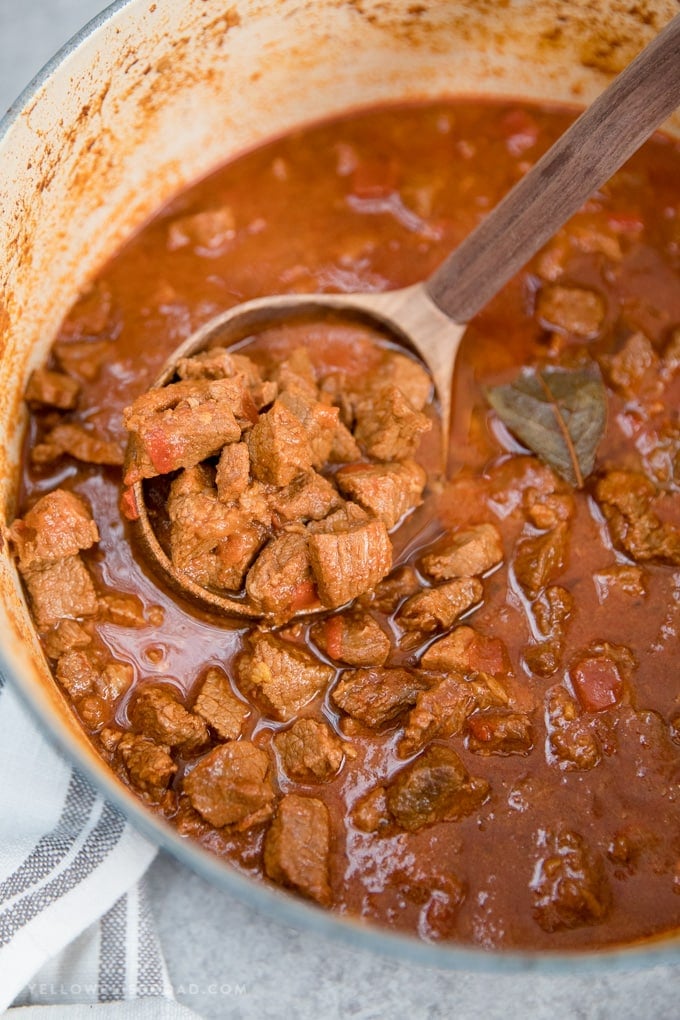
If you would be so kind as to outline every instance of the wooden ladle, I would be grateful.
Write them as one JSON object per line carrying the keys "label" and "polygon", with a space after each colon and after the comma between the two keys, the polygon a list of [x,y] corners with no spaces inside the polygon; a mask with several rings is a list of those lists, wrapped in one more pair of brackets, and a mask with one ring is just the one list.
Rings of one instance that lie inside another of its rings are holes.
{"label": "wooden ladle", "polygon": [[[442,438],[446,452],[453,372],[457,351],[467,323],[536,252],[597,188],[601,186],[680,104],[680,13],[659,34],[557,141],[427,281],[398,290],[380,293],[291,295],[271,296],[243,303],[210,320],[174,351],[153,387],[158,388],[174,380],[178,359],[190,357],[216,343],[230,344],[289,318],[334,312],[372,322],[415,350],[429,369],[437,389],[443,425]],[[174,567],[158,541],[147,512],[142,482],[132,488],[139,516],[138,533],[149,559],[161,570],[173,588],[215,612],[252,617],[265,615],[245,598],[225,597],[202,587]]]}

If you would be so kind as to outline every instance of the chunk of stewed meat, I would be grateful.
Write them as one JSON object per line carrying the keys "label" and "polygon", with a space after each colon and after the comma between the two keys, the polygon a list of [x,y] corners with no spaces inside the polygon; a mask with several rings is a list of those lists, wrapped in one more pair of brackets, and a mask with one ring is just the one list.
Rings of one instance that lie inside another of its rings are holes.
{"label": "chunk of stewed meat", "polygon": [[330,816],[326,805],[318,799],[289,793],[281,799],[274,819],[266,835],[264,845],[264,864],[266,875],[275,882],[316,901],[325,907],[330,905],[332,897],[329,879],[330,839]]}
{"label": "chunk of stewed meat", "polygon": [[333,484],[314,470],[302,474],[289,484],[271,494],[269,501],[275,520],[281,524],[298,521],[321,520],[341,506],[343,502]]}
{"label": "chunk of stewed meat", "polygon": [[123,419],[125,427],[130,434],[125,484],[130,485],[143,479],[195,466],[204,460],[219,453],[226,444],[238,441],[241,435],[241,427],[236,420],[234,409],[236,402],[233,379],[186,380],[158,389],[152,389],[141,395],[124,412]]}
{"label": "chunk of stewed meat", "polygon": [[554,675],[561,666],[564,649],[567,623],[573,611],[573,597],[569,591],[560,586],[550,586],[544,590],[532,606],[533,614],[537,629],[544,639],[529,645],[524,651],[523,660],[533,674],[545,678]]}
{"label": "chunk of stewed meat", "polygon": [[21,571],[27,587],[32,610],[39,629],[49,628],[65,618],[81,618],[95,616],[98,610],[98,601],[91,577],[79,556],[75,555],[52,562],[46,562],[28,567]]}
{"label": "chunk of stewed meat", "polygon": [[315,583],[312,574],[307,535],[303,533],[287,532],[272,538],[259,555],[250,569],[246,579],[246,591],[251,601],[264,613],[284,623],[298,611],[311,607],[318,601]]}
{"label": "chunk of stewed meat", "polygon": [[398,614],[398,623],[404,630],[428,633],[441,629],[449,629],[459,617],[479,603],[483,595],[483,588],[481,582],[475,578],[453,580],[437,587],[424,590],[412,596],[403,604]]}
{"label": "chunk of stewed meat", "polygon": [[15,520],[10,530],[10,536],[18,558],[18,567],[27,587],[36,622],[41,629],[52,627],[63,619],[92,616],[97,613],[98,603],[92,580],[80,556],[80,551],[89,549],[99,538],[97,527],[86,504],[75,494],[59,488],[38,500],[34,507],[21,519]]}
{"label": "chunk of stewed meat", "polygon": [[170,524],[170,551],[173,565],[198,584],[205,587],[238,591],[242,586],[246,573],[264,540],[265,528],[236,505],[223,503],[219,498],[209,469],[201,464],[180,473],[171,484],[167,507]]}
{"label": "chunk of stewed meat", "polygon": [[562,522],[556,527],[542,535],[521,538],[516,545],[513,566],[516,579],[529,598],[536,599],[540,592],[564,570],[567,562],[569,535],[569,526]]}
{"label": "chunk of stewed meat", "polygon": [[217,828],[232,826],[239,832],[268,820],[272,815],[276,799],[272,780],[269,755],[249,741],[239,740],[226,743],[215,748],[202,758],[183,780],[183,787],[192,805],[200,815]]}
{"label": "chunk of stewed meat", "polygon": [[372,588],[389,573],[392,566],[392,546],[384,522],[373,519],[348,525],[345,531],[316,532],[309,536],[308,546],[312,570],[321,602],[325,606],[333,608],[343,605]]}
{"label": "chunk of stewed meat", "polygon": [[[264,380],[257,365],[247,356],[229,351],[224,348],[214,347],[187,358],[178,359],[177,374],[182,379],[216,379],[236,377],[239,384],[242,380],[256,409],[259,410],[274,400],[277,394],[276,382]],[[247,398],[242,398],[240,411],[244,411],[248,405]],[[244,416],[252,421],[250,410]]]}
{"label": "chunk of stewed meat", "polygon": [[93,691],[97,677],[98,671],[89,654],[84,649],[78,650],[73,649],[64,653],[59,659],[56,669],[56,678],[73,699]]}
{"label": "chunk of stewed meat", "polygon": [[368,606],[386,614],[394,612],[403,600],[419,591],[420,585],[417,574],[410,565],[405,565],[395,569],[391,574],[376,585],[374,589],[362,596],[359,601],[363,605]]}
{"label": "chunk of stewed meat", "polygon": [[56,342],[53,348],[53,352],[59,365],[69,376],[89,382],[95,379],[99,373],[104,362],[112,355],[114,348],[113,344],[110,340],[86,341],[76,341]]}
{"label": "chunk of stewed meat", "polygon": [[306,432],[301,421],[279,398],[274,403],[271,409],[260,416],[257,423],[248,435],[247,439],[253,475],[258,480],[280,486],[289,484],[299,473],[307,472],[312,468],[313,454]]}
{"label": "chunk of stewed meat", "polygon": [[307,650],[269,634],[257,633],[250,639],[250,650],[242,654],[237,661],[237,674],[239,685],[245,694],[251,696],[258,702],[269,717],[282,721],[288,721],[306,704],[328,686],[334,675],[334,669],[316,658]]}
{"label": "chunk of stewed meat", "polygon": [[548,691],[546,699],[546,719],[548,735],[546,754],[548,762],[566,771],[577,770],[586,771],[596,767],[601,762],[602,754],[600,742],[588,719],[583,719],[581,711],[576,701],[568,692],[564,686],[560,685]]}
{"label": "chunk of stewed meat", "polygon": [[36,464],[48,464],[66,455],[70,456],[82,462],[101,465],[122,466],[124,459],[123,450],[119,443],[105,438],[92,429],[77,423],[63,423],[57,425],[48,432],[42,442],[33,447],[31,454],[32,461]]}
{"label": "chunk of stewed meat", "polygon": [[390,639],[373,617],[366,613],[347,613],[330,616],[312,627],[311,634],[318,647],[330,658],[353,666],[383,666],[390,654],[391,646]]}
{"label": "chunk of stewed meat", "polygon": [[344,712],[371,729],[377,729],[394,721],[415,703],[418,693],[427,687],[428,681],[423,675],[411,670],[398,667],[378,667],[345,671],[331,695],[333,702]]}
{"label": "chunk of stewed meat", "polygon": [[480,524],[461,530],[451,532],[423,558],[423,568],[426,574],[438,580],[480,576],[499,564],[503,558],[503,548],[500,533],[492,524]]}
{"label": "chunk of stewed meat", "polygon": [[533,747],[533,731],[531,721],[528,715],[524,713],[491,709],[472,715],[467,721],[467,746],[470,751],[483,755],[509,755],[513,754],[528,755]]}
{"label": "chunk of stewed meat", "polygon": [[597,335],[603,324],[606,312],[604,301],[600,294],[592,290],[580,287],[552,284],[545,286],[539,291],[536,304],[536,316],[548,327],[560,329],[581,338],[591,338]]}
{"label": "chunk of stewed meat", "polygon": [[241,735],[244,723],[250,713],[250,706],[235,695],[228,677],[223,670],[211,666],[204,675],[193,709],[217,735],[221,740],[236,740]]}
{"label": "chunk of stewed meat", "polygon": [[601,358],[600,363],[611,386],[628,399],[638,396],[647,376],[650,383],[658,383],[660,360],[650,340],[643,333],[634,333],[626,339],[623,345],[615,354]]}
{"label": "chunk of stewed meat", "polygon": [[327,781],[337,774],[342,764],[345,751],[344,744],[325,723],[309,719],[298,719],[290,729],[274,734],[273,743],[280,757],[284,771],[289,778],[297,782],[310,783]]}
{"label": "chunk of stewed meat", "polygon": [[170,252],[189,246],[215,253],[221,251],[236,236],[236,230],[234,213],[230,206],[225,205],[178,217],[169,224],[167,236],[167,247]]}
{"label": "chunk of stewed meat", "polygon": [[422,503],[422,495],[426,480],[426,472],[413,461],[408,460],[403,463],[350,464],[340,469],[336,474],[335,479],[340,491],[355,501],[373,515],[381,519],[389,530],[393,528],[405,513]]}
{"label": "chunk of stewed meat", "polygon": [[88,549],[99,540],[98,530],[87,505],[77,494],[63,489],[57,489],[39,499],[22,519],[18,519],[13,523],[10,534],[18,556],[20,569],[56,561]]}
{"label": "chunk of stewed meat", "polygon": [[215,478],[218,497],[223,503],[229,503],[236,499],[247,489],[250,479],[250,460],[247,444],[242,442],[228,444],[224,447],[218,461]]}
{"label": "chunk of stewed meat", "polygon": [[398,388],[414,409],[421,412],[432,396],[433,385],[431,377],[422,365],[413,358],[390,350],[380,367],[379,376],[382,382],[386,381]]}
{"label": "chunk of stewed meat", "polygon": [[356,425],[354,431],[355,438],[371,457],[388,462],[408,459],[413,456],[420,442],[422,435],[431,429],[432,423],[422,412],[416,411],[401,391],[395,386],[386,386],[377,393],[359,401],[356,408]]}
{"label": "chunk of stewed meat", "polygon": [[433,642],[422,656],[421,664],[426,670],[440,671],[457,670],[463,673],[482,673],[502,676],[510,673],[510,661],[506,647],[500,639],[487,636],[471,627],[460,625],[451,633]]}
{"label": "chunk of stewed meat", "polygon": [[142,792],[156,800],[167,788],[178,769],[166,749],[160,747],[149,737],[132,733],[126,733],[118,740],[115,752],[115,759],[120,762],[130,783]]}
{"label": "chunk of stewed meat", "polygon": [[489,783],[480,777],[471,777],[459,757],[451,748],[441,745],[431,745],[413,762],[398,772],[387,789],[386,798],[387,807],[393,820],[400,828],[412,832],[438,822],[458,820],[472,813],[482,805],[489,795]]}
{"label": "chunk of stewed meat", "polygon": [[614,544],[638,562],[654,561],[674,565],[680,564],[680,529],[668,522],[662,521],[650,506],[656,494],[655,486],[642,474],[626,471],[611,471],[598,481],[595,487],[595,497],[607,521]]}
{"label": "chunk of stewed meat", "polygon": [[550,933],[564,929],[572,929],[601,922],[605,917],[611,904],[611,891],[607,881],[601,859],[590,851],[581,835],[571,830],[564,830],[558,833],[541,833],[539,837],[540,855],[537,859],[531,886],[533,897],[533,917],[542,929]]}
{"label": "chunk of stewed meat", "polygon": [[574,514],[575,506],[573,495],[567,492],[543,491],[539,488],[531,486],[525,490],[522,502],[529,521],[537,528],[544,530],[555,528],[562,523],[570,522]]}
{"label": "chunk of stewed meat", "polygon": [[86,648],[92,644],[93,638],[89,630],[76,620],[64,619],[48,632],[44,639],[45,650],[49,658],[57,659],[66,652]]}
{"label": "chunk of stewed meat", "polygon": [[643,599],[648,595],[647,574],[643,568],[629,564],[615,564],[609,567],[599,570],[593,575],[600,602],[606,600],[612,593],[617,592],[630,596],[636,599]]}
{"label": "chunk of stewed meat", "polygon": [[27,402],[63,410],[71,410],[76,406],[80,390],[78,382],[66,374],[42,368],[33,371],[30,376],[26,387],[25,398]]}
{"label": "chunk of stewed meat", "polygon": [[382,785],[372,789],[355,803],[351,816],[353,824],[361,831],[371,833],[387,829],[390,825],[391,819],[387,804],[386,789]]}
{"label": "chunk of stewed meat", "polygon": [[195,753],[208,743],[208,733],[204,720],[186,709],[182,704],[177,693],[168,686],[147,685],[143,688],[132,703],[128,710],[130,721],[135,729],[160,744],[179,749],[186,753]]}
{"label": "chunk of stewed meat", "polygon": [[474,687],[466,681],[462,674],[452,674],[437,680],[430,688],[418,693],[415,705],[410,711],[404,733],[399,742],[398,751],[400,757],[409,757],[419,751],[432,739],[449,737],[462,732],[466,719],[477,707],[477,700]]}

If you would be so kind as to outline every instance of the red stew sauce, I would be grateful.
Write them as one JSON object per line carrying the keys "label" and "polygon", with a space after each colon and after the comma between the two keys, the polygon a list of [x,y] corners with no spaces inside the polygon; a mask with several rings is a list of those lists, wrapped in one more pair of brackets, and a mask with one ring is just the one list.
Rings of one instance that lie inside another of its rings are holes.
{"label": "red stew sauce", "polygon": [[[596,194],[467,328],[456,369],[447,476],[439,471],[436,403],[418,363],[363,326],[338,321],[281,326],[238,347],[258,412],[224,440],[192,467],[167,460],[165,482],[142,472],[162,538],[199,578],[214,586],[215,546],[186,558],[218,514],[232,513],[226,588],[251,585],[265,610],[262,623],[214,618],[174,596],[139,555],[123,474],[125,409],[142,397],[175,347],[203,322],[232,305],[267,293],[378,290],[410,285],[432,272],[572,121],[572,112],[523,104],[466,100],[381,108],[307,127],[234,160],[161,211],[106,267],[66,317],[47,365],[28,381],[30,418],[13,541],[34,616],[55,676],[97,749],[120,777],[169,823],[254,879],[275,883],[331,909],[422,937],[494,949],[580,950],[633,942],[680,926],[680,421],[680,146],[658,135]],[[489,406],[488,389],[514,381],[521,369],[582,368],[596,370],[606,386],[607,422],[592,471],[577,489],[524,446]],[[288,416],[301,400],[344,426],[342,451],[272,468],[252,436],[288,393]],[[305,583],[275,602],[268,572],[246,567],[274,543],[284,574],[300,555]],[[344,585],[345,562],[359,569],[351,540],[369,533],[383,543],[359,584]],[[220,367],[200,370],[202,393],[236,368],[219,351]],[[326,611],[292,619],[319,596]]]}

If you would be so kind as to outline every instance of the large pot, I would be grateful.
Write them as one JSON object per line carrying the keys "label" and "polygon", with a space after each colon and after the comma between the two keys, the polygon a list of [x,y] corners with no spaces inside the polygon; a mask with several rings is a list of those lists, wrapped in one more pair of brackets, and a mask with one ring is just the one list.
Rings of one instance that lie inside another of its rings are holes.
{"label": "large pot", "polygon": [[[124,787],[96,756],[51,676],[34,632],[7,543],[7,523],[13,519],[18,459],[26,419],[21,397],[29,371],[43,360],[59,322],[85,283],[131,231],[181,188],[240,151],[299,124],[359,105],[456,93],[499,94],[584,103],[592,99],[677,10],[674,0],[653,0],[641,6],[615,0],[545,0],[542,4],[469,0],[306,0],[162,0],[121,0],[94,22],[47,68],[0,125],[0,573],[0,669],[15,682],[51,735],[141,830],[211,880],[284,921],[439,966],[562,967],[566,960],[598,966],[618,961],[678,959],[680,936],[671,936],[625,949],[566,957],[487,953],[429,945],[341,919],[250,881],[179,836]],[[667,127],[680,135],[679,114]]]}

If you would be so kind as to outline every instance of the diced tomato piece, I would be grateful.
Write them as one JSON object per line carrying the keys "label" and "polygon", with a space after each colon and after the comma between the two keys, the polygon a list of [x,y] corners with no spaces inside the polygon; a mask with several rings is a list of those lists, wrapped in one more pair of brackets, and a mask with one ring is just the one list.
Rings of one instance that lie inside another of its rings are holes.
{"label": "diced tomato piece", "polygon": [[146,450],[155,470],[161,474],[169,473],[177,467],[177,454],[173,443],[170,438],[162,428],[149,429],[145,442]]}
{"label": "diced tomato piece", "polygon": [[327,653],[331,658],[336,659],[341,658],[342,650],[342,640],[343,624],[341,618],[336,616],[328,619],[324,625]]}
{"label": "diced tomato piece", "polygon": [[582,708],[588,712],[597,712],[611,707],[619,702],[623,694],[624,687],[622,678],[615,662],[605,657],[594,657],[581,660],[571,671],[570,675],[574,692]]}
{"label": "diced tomato piece", "polygon": [[130,521],[135,521],[139,519],[140,515],[133,488],[130,486],[123,490],[120,501],[120,506],[122,514]]}
{"label": "diced tomato piece", "polygon": [[290,608],[292,612],[297,612],[312,608],[318,604],[318,595],[315,584],[311,581],[305,581],[298,586],[291,599]]}

